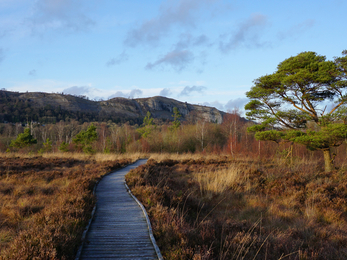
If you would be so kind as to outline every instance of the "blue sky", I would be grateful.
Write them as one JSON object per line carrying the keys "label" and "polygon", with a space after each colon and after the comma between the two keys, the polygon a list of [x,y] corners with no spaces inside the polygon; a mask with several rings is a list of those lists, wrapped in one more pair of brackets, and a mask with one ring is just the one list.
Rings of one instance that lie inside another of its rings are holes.
{"label": "blue sky", "polygon": [[92,99],[107,99],[118,96],[130,98],[148,97],[160,95],[191,103],[213,106],[226,111],[237,107],[242,108],[247,101],[245,94],[251,87],[254,79],[275,71],[278,64],[285,59],[304,51],[314,51],[330,60],[347,48],[346,19],[347,2],[342,0],[319,1],[273,0],[234,1],[222,0],[83,0],[0,0],[0,88],[22,92],[28,91],[61,92],[79,95],[85,95]]}

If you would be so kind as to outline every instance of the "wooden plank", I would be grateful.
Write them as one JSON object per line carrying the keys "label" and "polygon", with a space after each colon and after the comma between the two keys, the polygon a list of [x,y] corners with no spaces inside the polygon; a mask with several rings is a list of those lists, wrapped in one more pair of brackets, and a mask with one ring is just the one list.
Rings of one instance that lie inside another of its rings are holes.
{"label": "wooden plank", "polygon": [[146,162],[146,160],[140,160],[134,164],[112,173],[104,177],[99,183],[96,189],[96,195],[97,199],[96,210],[94,217],[86,237],[85,243],[83,247],[80,259],[86,260],[93,259],[158,259],[153,245],[150,239],[146,219],[140,207],[128,193],[124,185],[124,177],[130,169],[133,169]]}

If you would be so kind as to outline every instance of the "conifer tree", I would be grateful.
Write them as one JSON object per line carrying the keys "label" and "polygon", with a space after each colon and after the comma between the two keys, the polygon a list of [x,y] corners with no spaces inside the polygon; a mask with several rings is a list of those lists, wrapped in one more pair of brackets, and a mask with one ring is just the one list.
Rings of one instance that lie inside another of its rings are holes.
{"label": "conifer tree", "polygon": [[91,154],[95,153],[95,151],[92,147],[92,143],[97,140],[97,134],[96,127],[92,123],[88,128],[87,130],[79,132],[73,140],[73,143],[75,143],[77,147],[83,150],[83,152],[88,153],[86,154]]}
{"label": "conifer tree", "polygon": [[18,134],[17,138],[16,139],[11,141],[10,145],[11,147],[22,148],[27,147],[33,144],[36,144],[37,142],[37,140],[33,138],[33,137],[30,132],[30,128],[26,128],[23,133]]}
{"label": "conifer tree", "polygon": [[323,150],[325,162],[325,171],[330,172],[333,168],[333,162],[330,152],[331,148],[341,145],[347,136],[346,114],[343,112],[347,103],[347,51],[343,51],[343,57],[336,58],[332,61],[328,61],[325,56],[318,55],[314,52],[304,52],[285,60],[278,65],[277,71],[272,74],[263,76],[255,80],[253,86],[246,96],[252,100],[245,107],[249,119],[258,120],[258,124],[248,128],[249,131],[256,132],[255,137],[259,140],[269,140],[277,142],[288,141],[305,145],[309,150]]}

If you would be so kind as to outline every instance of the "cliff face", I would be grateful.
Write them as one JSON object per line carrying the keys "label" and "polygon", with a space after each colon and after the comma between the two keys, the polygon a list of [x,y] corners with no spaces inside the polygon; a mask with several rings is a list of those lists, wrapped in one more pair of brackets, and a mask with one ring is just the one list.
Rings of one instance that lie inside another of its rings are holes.
{"label": "cliff face", "polygon": [[191,115],[200,119],[204,119],[211,122],[222,123],[224,112],[220,111],[215,108],[195,105],[190,104],[172,99],[167,98],[159,96],[154,97],[134,99],[130,100],[122,98],[115,98],[108,101],[101,102],[103,103],[108,103],[107,107],[111,106],[119,109],[126,110],[130,113],[134,113],[138,116],[145,116],[148,110],[150,112],[153,118],[157,118],[165,120],[173,120],[173,108],[176,107],[181,115],[183,120],[187,120]]}
{"label": "cliff face", "polygon": [[70,114],[79,114],[88,113],[88,115],[97,115],[103,118],[110,118],[114,121],[136,120],[133,122],[139,122],[149,111],[153,117],[162,120],[173,120],[173,108],[176,107],[181,115],[181,120],[190,120],[203,119],[211,122],[222,123],[224,112],[220,111],[215,108],[190,104],[172,99],[159,96],[149,98],[129,99],[119,97],[104,101],[94,101],[83,98],[70,95],[66,95],[53,93],[45,93],[33,92],[21,93],[5,91],[1,91],[0,96],[5,97],[6,102],[13,103],[12,106],[16,107],[15,103],[19,100],[27,107],[43,110],[60,111],[65,111]]}

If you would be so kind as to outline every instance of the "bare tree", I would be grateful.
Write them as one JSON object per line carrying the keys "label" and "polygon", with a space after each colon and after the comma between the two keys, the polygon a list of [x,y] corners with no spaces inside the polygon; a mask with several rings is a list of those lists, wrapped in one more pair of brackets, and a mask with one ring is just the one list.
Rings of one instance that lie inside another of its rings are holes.
{"label": "bare tree", "polygon": [[201,147],[201,151],[205,150],[204,149],[204,145],[206,130],[206,121],[205,119],[201,119],[196,121],[196,137],[197,139],[200,143]]}
{"label": "bare tree", "polygon": [[107,135],[107,124],[104,122],[100,124],[98,130],[99,135],[99,139],[101,144],[102,151],[105,152],[106,147]]}
{"label": "bare tree", "polygon": [[55,129],[57,133],[58,142],[61,143],[62,143],[65,130],[65,122],[61,120],[60,122],[55,124]]}
{"label": "bare tree", "polygon": [[240,124],[240,115],[239,110],[238,108],[234,108],[233,110],[224,116],[223,121],[223,125],[224,131],[228,137],[230,149],[231,154],[234,155],[235,151],[236,144],[237,138],[237,134],[239,133],[238,129],[241,125]]}

